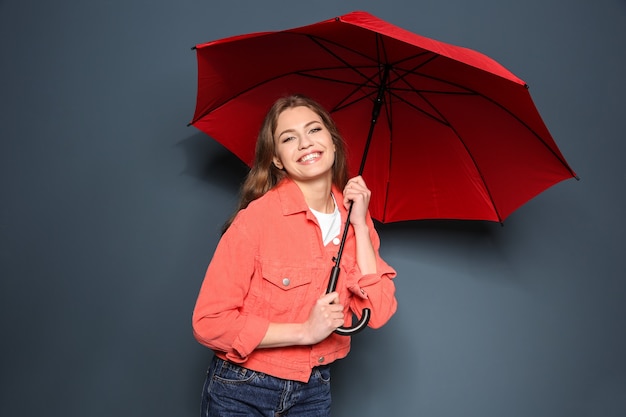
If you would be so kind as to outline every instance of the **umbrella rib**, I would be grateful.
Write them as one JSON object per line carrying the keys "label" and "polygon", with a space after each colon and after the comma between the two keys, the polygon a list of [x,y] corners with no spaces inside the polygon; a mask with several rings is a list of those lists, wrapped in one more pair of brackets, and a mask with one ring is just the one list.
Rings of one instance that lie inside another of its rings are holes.
{"label": "umbrella rib", "polygon": [[[481,179],[481,181],[488,196],[491,204],[499,222],[502,223],[502,218],[494,200],[491,192],[483,174],[477,162],[470,151],[461,135],[440,111],[427,98],[423,96],[424,91],[416,90],[403,76],[395,80],[401,79],[416,94],[432,108],[442,118],[439,119],[417,107],[399,95],[393,94],[396,98],[404,102],[411,107],[441,122],[448,126],[461,143],[466,151]],[[565,168],[572,172],[568,165],[548,146],[541,136],[536,133],[532,128],[506,107],[495,100],[479,92],[473,90],[464,86],[423,74],[419,74],[425,77],[433,79],[456,87],[466,91],[464,92],[446,92],[432,91],[433,94],[443,94],[474,95],[482,98],[490,102],[500,108],[514,118],[540,141],[557,160],[563,164]]]}
{"label": "umbrella rib", "polygon": [[368,77],[360,71],[359,71],[357,67],[350,64],[344,59],[324,45],[320,40],[333,44],[342,48],[350,51],[370,60],[375,64],[379,64],[381,63],[372,59],[372,58],[357,51],[340,44],[321,38],[311,35],[305,35],[312,41],[329,54],[335,58],[343,64],[344,64],[345,68],[351,69],[365,79],[368,79]]}
{"label": "umbrella rib", "polygon": [[[369,77],[359,70],[358,67],[350,64],[344,59],[325,45],[322,42],[326,42],[361,56],[375,63],[379,68],[381,67],[380,54],[381,47],[385,55],[386,55],[384,47],[379,45],[380,35],[376,33],[376,42],[377,58],[376,60],[360,52],[339,43],[331,41],[327,39],[310,35],[306,35],[307,37],[321,48],[327,53],[332,56],[345,66],[341,68],[348,68],[357,74],[365,80],[365,83],[357,84],[357,88],[338,103],[337,103],[332,111],[336,111],[346,107],[367,97],[375,95],[375,92],[370,93],[366,93],[364,97],[352,101],[346,104],[347,99],[355,94],[359,90],[366,86],[368,82],[373,81],[373,77]],[[379,87],[380,83],[374,82],[372,87],[375,88]],[[380,71],[378,71],[376,75],[380,78]]]}
{"label": "umbrella rib", "polygon": [[[450,123],[446,119],[426,98],[422,96],[422,93],[416,90],[415,93],[417,95],[429,105],[438,115],[435,115],[419,107],[405,98],[390,90],[388,90],[388,95],[392,96],[401,101],[410,107],[430,118],[444,125],[449,127]],[[449,94],[454,94],[453,92]]]}
{"label": "umbrella rib", "polygon": [[330,114],[350,106],[369,97],[373,97],[377,92],[373,90],[377,86],[372,85],[368,88],[372,88],[372,92],[366,92],[365,90],[361,96],[348,101],[349,97],[355,97],[356,93],[366,87],[368,82],[373,79],[368,77],[364,83],[360,83],[349,81],[345,81],[306,73],[306,72],[297,71],[286,75],[291,75],[293,74],[305,77],[347,85],[351,85],[355,87],[353,90],[337,103],[333,108],[329,109]]}
{"label": "umbrella rib", "polygon": [[481,181],[488,196],[489,196],[489,200],[498,219],[498,222],[502,224],[503,220],[491,192],[489,187],[481,170],[477,162],[467,146],[465,141],[456,129],[451,125],[450,128],[454,133],[465,149],[481,179]]}
{"label": "umbrella rib", "polygon": [[[500,223],[502,223],[502,218],[493,198],[492,194],[483,174],[477,162],[466,144],[465,140],[439,109],[434,105],[423,95],[424,91],[416,89],[405,79],[405,75],[409,73],[409,72],[399,77],[393,82],[400,81],[409,86],[411,90],[423,100],[434,111],[441,117],[438,118],[409,102],[401,96],[394,94],[394,96],[408,105],[413,108],[442,123],[452,131],[464,148],[467,154],[471,160],[480,178],[484,188],[488,196],[492,207]],[[488,98],[463,86],[456,85],[453,83],[445,82],[448,84],[464,90],[467,92],[434,92],[432,93],[450,94],[473,95],[481,96],[488,99]],[[422,67],[423,63],[411,70],[413,71],[417,68]],[[431,62],[436,56],[426,61]]]}
{"label": "umbrella rib", "polygon": [[388,97],[385,101],[385,111],[387,122],[389,134],[389,159],[387,165],[387,180],[385,186],[385,196],[383,209],[382,220],[380,221],[386,222],[387,208],[389,201],[389,182],[390,174],[392,171],[393,157],[393,117],[392,119],[393,109],[392,111],[393,102],[391,99],[392,93],[388,87],[386,92]]}
{"label": "umbrella rib", "polygon": [[[518,116],[504,105],[484,94],[460,84],[454,83],[448,80],[417,72],[416,69],[424,66],[424,64],[429,63],[440,56],[436,55],[430,59],[409,70],[406,71],[404,75],[398,74],[398,78],[394,79],[394,82],[401,81],[409,87],[409,89],[417,94],[425,101],[447,122],[443,123],[449,126],[451,125],[445,118],[421,93],[443,94],[462,95],[475,95],[484,99],[490,102],[504,111],[516,120],[543,144],[546,149],[576,178],[578,178],[563,158],[558,155],[544,140],[540,135]],[[465,91],[450,92],[442,91],[433,91],[419,90],[413,87],[405,78],[409,74],[414,74],[440,82],[457,88]],[[438,119],[397,95],[395,96],[400,99],[410,106],[436,119]],[[397,91],[407,91],[397,88],[393,89]]]}
{"label": "umbrella rib", "polygon": [[[439,79],[435,77],[419,74],[426,77],[440,81],[464,90],[468,92],[467,94],[479,96],[495,105],[507,113],[531,133],[535,138],[539,140],[550,153],[568,170],[573,177],[578,178],[576,175],[564,159],[555,152],[535,130],[531,128],[528,124],[512,111],[501,103],[482,93],[469,88],[465,86]],[[450,93],[442,92],[439,94],[448,94]],[[523,88],[529,88],[526,84]]]}
{"label": "umbrella rib", "polygon": [[[352,52],[373,61],[372,58],[353,49],[327,39],[310,35],[305,35],[308,37],[322,49],[345,65],[343,68],[349,68],[365,79],[366,83],[360,84],[353,83],[358,86],[355,90],[338,103],[332,111],[337,111],[365,98],[375,96],[375,92],[368,93],[363,97],[357,99],[347,103],[346,100],[353,95],[370,81],[373,81],[373,77],[368,77],[355,66],[351,65],[323,44],[322,41],[334,45]],[[379,67],[387,66],[391,69],[395,69],[398,64],[431,53],[427,50],[402,59],[392,64],[388,64],[388,57],[383,38],[380,34],[376,34],[376,52],[377,56],[375,61]],[[417,110],[436,120],[441,121],[431,114],[410,103],[405,102]],[[432,61],[437,56],[434,56],[422,62],[411,70],[412,71]],[[389,91],[393,89],[390,82],[388,82],[384,89]],[[372,88],[376,88],[381,84],[374,82]],[[403,79],[405,75],[401,75],[394,71],[398,75],[398,79]],[[376,75],[381,79],[381,70]],[[330,81],[337,82],[335,79],[327,79]],[[388,122],[391,123],[391,118],[388,116]],[[380,60],[382,54],[385,58]],[[348,82],[343,82],[346,84],[352,84]],[[319,79],[326,79],[320,76]]]}
{"label": "umbrella rib", "polygon": [[[436,54],[427,59],[412,68],[403,71],[403,75],[395,66],[393,69],[396,76],[393,81],[394,84],[400,82],[406,85],[407,89],[402,89],[398,87],[390,88],[390,90],[399,91],[404,91],[413,92],[433,110],[439,117],[436,116],[421,108],[396,94],[394,96],[418,111],[447,126],[451,126],[449,122],[433,104],[424,97],[423,93],[434,92],[432,93],[453,94],[473,94],[470,92],[445,92],[422,90],[415,88],[411,83],[406,80],[406,75],[418,75],[433,79],[417,71],[418,69],[423,67],[437,58]],[[418,54],[412,57],[410,57],[398,62],[403,62],[425,54]],[[445,80],[435,79],[439,82],[450,85],[454,85],[454,84],[446,82]],[[461,87],[463,89],[468,90],[467,88]],[[455,87],[460,87],[455,85]]]}
{"label": "umbrella rib", "polygon": [[[420,91],[415,90],[413,91],[428,104],[441,118],[438,118],[411,103],[402,97],[389,90],[388,94],[392,95],[399,100],[418,111],[450,128],[454,134],[458,139],[466,151],[480,177],[491,204],[499,222],[502,223],[502,218],[493,198],[492,194],[480,168],[466,144],[463,138],[450,122],[445,117],[429,100],[422,96]],[[392,129],[390,121],[390,142],[393,143],[392,138]],[[389,114],[392,111],[388,108],[387,112],[388,120],[392,120]],[[386,213],[386,207],[387,201],[385,201],[385,206],[384,213]],[[445,94],[458,94],[456,93],[448,92]],[[391,163],[391,151],[390,153],[390,162],[389,167]],[[473,95],[472,93],[460,93]],[[392,103],[390,99],[388,103]]]}
{"label": "umbrella rib", "polygon": [[[290,75],[299,75],[304,77],[315,78],[326,81],[357,86],[356,91],[364,86],[364,84],[360,84],[353,82],[339,80],[325,77],[317,76],[301,71],[294,71],[292,72],[288,72],[271,77],[252,85],[233,94],[229,97],[218,104],[212,106],[189,123],[189,124],[193,124],[204,117],[208,114],[220,108],[229,102],[261,86]],[[341,69],[341,67],[337,67],[337,69]],[[326,69],[332,69],[331,67]]]}
{"label": "umbrella rib", "polygon": [[[578,179],[578,177],[563,158],[557,154],[553,148],[549,146],[541,136],[525,122],[514,113],[506,107],[502,105],[498,102],[485,95],[477,93],[482,97],[500,108],[506,112],[515,119],[538,139],[551,154],[569,171],[572,176]],[[526,85],[525,88],[529,88]]]}
{"label": "umbrella rib", "polygon": [[[342,44],[322,37],[309,34],[300,34],[303,36],[307,37],[332,56],[336,58],[341,62],[348,66],[350,66],[347,62],[329,48],[323,44],[324,42],[338,47],[353,53],[369,60],[376,64],[380,64],[380,60],[375,59],[370,56]],[[377,37],[379,36],[377,33]]]}
{"label": "umbrella rib", "polygon": [[[341,44],[324,38],[306,34],[299,34],[295,33],[295,35],[300,35],[308,38],[327,53],[337,59],[343,66],[312,69],[308,71],[320,71],[336,69],[349,69],[363,78],[364,82],[360,84],[355,82],[345,81],[306,73],[307,70],[302,70],[284,73],[264,80],[234,94],[222,102],[208,109],[189,124],[194,123],[211,112],[221,107],[230,101],[244,94],[257,88],[262,85],[270,83],[278,79],[291,75],[299,75],[304,77],[315,78],[321,80],[355,86],[354,90],[338,103],[334,107],[331,112],[340,110],[366,98],[375,96],[380,82],[374,81],[374,77],[369,77],[361,71],[355,66],[350,64],[322,43],[324,42],[339,47],[361,56],[373,62],[379,67],[381,66],[380,59],[382,53],[387,58],[383,40],[379,34],[376,34],[376,41],[377,61],[365,54]],[[355,95],[357,91],[362,90],[371,81],[372,92],[365,92],[362,97],[348,101],[349,98]],[[408,60],[427,54],[429,52],[422,52],[397,62],[396,64]],[[416,110],[420,111],[429,116],[436,119],[436,117],[417,107],[412,105]],[[432,58],[421,63],[417,68],[429,62]],[[387,91],[393,89],[388,82]],[[411,90],[416,91],[408,82],[407,84]],[[380,77],[380,70],[375,75]],[[405,77],[398,75],[398,80]],[[391,68],[395,68],[392,63]]]}
{"label": "umbrella rib", "polygon": [[[481,179],[481,181],[488,196],[492,207],[500,223],[502,223],[502,219],[499,211],[496,205],[491,192],[483,174],[478,164],[463,138],[455,128],[437,108],[418,92],[416,92],[419,96],[441,116],[441,120],[424,111],[424,113],[447,126],[454,134],[462,145],[473,164]],[[410,103],[406,102],[402,97],[396,96],[401,100],[410,106],[415,107]],[[421,109],[417,108],[417,110],[422,111]]]}

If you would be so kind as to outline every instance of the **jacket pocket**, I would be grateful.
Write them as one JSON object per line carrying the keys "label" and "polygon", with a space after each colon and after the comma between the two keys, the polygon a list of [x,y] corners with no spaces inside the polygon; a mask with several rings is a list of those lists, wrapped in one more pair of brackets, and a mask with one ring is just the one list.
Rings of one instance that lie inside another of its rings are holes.
{"label": "jacket pocket", "polygon": [[301,314],[301,310],[306,310],[304,314],[308,314],[314,299],[314,290],[311,285],[319,275],[322,272],[320,268],[301,266],[290,266],[275,262],[266,261],[261,263],[261,273],[263,280],[262,297],[267,304],[268,312],[274,318],[293,319]]}

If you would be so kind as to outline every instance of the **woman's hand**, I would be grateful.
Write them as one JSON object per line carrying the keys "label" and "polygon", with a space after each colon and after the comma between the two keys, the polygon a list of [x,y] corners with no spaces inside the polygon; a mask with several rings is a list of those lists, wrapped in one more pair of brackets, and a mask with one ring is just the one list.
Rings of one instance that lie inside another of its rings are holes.
{"label": "woman's hand", "polygon": [[366,224],[366,216],[371,196],[371,192],[367,187],[364,180],[361,176],[356,176],[348,181],[343,191],[344,200],[343,203],[347,210],[350,206],[351,201],[353,205],[350,219],[350,223],[354,226],[361,226]]}
{"label": "woman's hand", "polygon": [[310,311],[309,318],[304,324],[305,333],[306,345],[313,345],[327,338],[333,332],[344,324],[344,317],[343,306],[339,302],[339,294],[336,292],[331,292],[320,297]]}
{"label": "woman's hand", "polygon": [[333,332],[344,324],[344,318],[343,307],[339,302],[339,296],[337,292],[333,292],[324,295],[319,298],[311,309],[307,321],[300,323],[270,323],[267,332],[257,348],[269,348],[300,345],[313,345],[325,339]]}
{"label": "woman's hand", "polygon": [[360,270],[363,275],[376,273],[376,255],[372,243],[368,226],[366,220],[367,213],[371,195],[371,191],[367,187],[364,180],[360,175],[349,180],[343,192],[344,198],[344,206],[348,209],[352,201],[352,211],[350,217],[350,222],[354,230],[356,241],[356,254],[357,264]]}

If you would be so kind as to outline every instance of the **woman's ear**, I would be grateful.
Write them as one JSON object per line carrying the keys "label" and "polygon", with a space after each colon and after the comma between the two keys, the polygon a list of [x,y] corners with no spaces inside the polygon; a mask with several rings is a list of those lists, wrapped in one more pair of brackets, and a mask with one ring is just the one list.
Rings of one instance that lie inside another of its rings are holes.
{"label": "woman's ear", "polygon": [[280,160],[276,157],[274,157],[273,160],[274,165],[280,170],[284,169],[283,168],[283,165]]}

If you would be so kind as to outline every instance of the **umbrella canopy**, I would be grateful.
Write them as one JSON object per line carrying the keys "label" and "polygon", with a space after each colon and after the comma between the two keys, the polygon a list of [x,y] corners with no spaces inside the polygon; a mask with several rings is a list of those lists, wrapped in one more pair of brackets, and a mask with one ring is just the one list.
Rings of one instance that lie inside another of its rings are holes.
{"label": "umbrella canopy", "polygon": [[[371,216],[382,222],[427,219],[449,219],[502,221],[521,205],[551,186],[575,175],[558,148],[536,109],[525,83],[493,59],[475,51],[430,39],[404,30],[364,12],[355,12],[307,26],[282,31],[247,34],[197,45],[198,73],[197,105],[191,124],[217,140],[247,164],[252,164],[256,139],[262,120],[272,103],[281,96],[298,93],[308,95],[330,111],[346,141],[352,173],[361,172],[372,192],[370,207]],[[378,99],[380,110],[373,110]]]}

